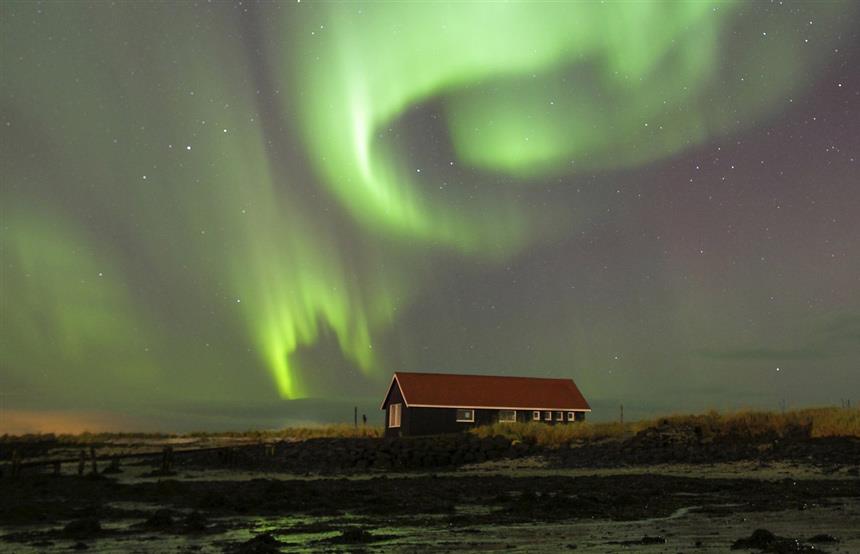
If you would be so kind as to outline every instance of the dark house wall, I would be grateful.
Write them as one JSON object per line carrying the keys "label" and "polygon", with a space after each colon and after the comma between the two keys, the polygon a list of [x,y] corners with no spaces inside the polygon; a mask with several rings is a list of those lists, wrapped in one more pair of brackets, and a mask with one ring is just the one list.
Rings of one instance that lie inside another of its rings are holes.
{"label": "dark house wall", "polygon": [[[460,432],[478,426],[495,424],[499,422],[499,410],[491,409],[475,409],[475,422],[456,422],[456,408],[409,408],[409,424],[408,431],[404,430],[402,435],[422,435]],[[524,423],[532,421],[532,411],[516,410],[517,422]],[[564,425],[569,423],[566,418],[568,412],[564,411],[565,420],[561,422],[541,422],[550,425]],[[584,416],[578,417],[583,412],[576,412],[578,422],[584,420]]]}
{"label": "dark house wall", "polygon": [[[406,436],[410,434],[408,431],[410,419],[410,409],[406,407],[405,403],[401,394],[399,387],[395,385],[391,389],[384,403],[385,411],[385,418],[384,422],[385,430],[385,436],[389,437]],[[399,403],[402,405],[401,412],[401,428],[389,428],[389,415],[390,405]]]}

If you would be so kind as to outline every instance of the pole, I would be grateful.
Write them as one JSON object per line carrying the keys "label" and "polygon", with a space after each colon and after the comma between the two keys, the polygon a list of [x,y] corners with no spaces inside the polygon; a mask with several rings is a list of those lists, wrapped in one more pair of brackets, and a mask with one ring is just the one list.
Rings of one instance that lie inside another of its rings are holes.
{"label": "pole", "polygon": [[354,426],[357,430],[358,425],[357,408],[357,406],[355,406],[354,409]]}

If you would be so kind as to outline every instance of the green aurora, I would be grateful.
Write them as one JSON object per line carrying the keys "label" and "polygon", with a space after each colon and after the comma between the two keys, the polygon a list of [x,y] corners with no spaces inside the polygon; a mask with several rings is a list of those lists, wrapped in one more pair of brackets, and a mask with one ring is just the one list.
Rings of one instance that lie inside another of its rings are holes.
{"label": "green aurora", "polygon": [[[12,407],[114,410],[119,405],[239,404],[277,394],[284,399],[371,396],[396,368],[494,371],[501,360],[531,361],[527,373],[565,370],[584,377],[596,397],[612,397],[613,378],[598,373],[619,350],[631,351],[628,390],[636,390],[645,375],[674,386],[677,364],[721,360],[704,354],[736,346],[780,352],[774,344],[836,341],[836,360],[852,359],[858,352],[825,331],[860,307],[856,294],[800,318],[794,300],[741,334],[707,282],[691,291],[670,272],[637,293],[635,311],[661,314],[649,324],[628,311],[605,313],[600,299],[630,288],[626,277],[581,276],[580,288],[592,286],[590,299],[560,297],[568,284],[549,283],[533,253],[572,238],[597,237],[618,183],[713,144],[729,143],[787,111],[785,98],[804,100],[829,67],[827,61],[858,24],[856,4],[833,2],[781,9],[742,2],[610,3],[309,3],[213,6],[79,3],[6,3],[0,10],[2,125],[0,386],[24,396]],[[529,315],[530,284],[502,289],[511,301],[492,315],[457,307],[487,296],[484,279],[508,271],[523,272],[521,283],[546,283],[546,295]],[[770,290],[756,269],[747,274],[757,293]],[[718,385],[690,376],[691,387],[731,386],[735,373]],[[858,266],[848,260],[833,279],[839,283]],[[745,311],[749,299],[741,292],[729,304]],[[766,327],[787,314],[799,325]],[[546,301],[563,307],[543,320]],[[637,220],[618,214],[625,233]],[[475,346],[493,354],[469,358]],[[764,378],[753,378],[753,388],[768,388]],[[572,260],[584,272],[591,260]]]}

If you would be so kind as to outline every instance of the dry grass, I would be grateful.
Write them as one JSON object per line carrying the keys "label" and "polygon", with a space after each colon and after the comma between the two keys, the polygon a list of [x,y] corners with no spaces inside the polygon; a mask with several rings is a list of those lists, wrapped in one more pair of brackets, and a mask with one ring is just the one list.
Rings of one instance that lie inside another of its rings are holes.
{"label": "dry grass", "polygon": [[229,437],[264,440],[302,440],[314,438],[377,438],[383,436],[384,428],[375,426],[355,426],[348,424],[333,424],[324,426],[287,428],[279,430],[253,431],[230,433],[197,433],[190,435],[197,437]]}
{"label": "dry grass", "polygon": [[553,448],[580,441],[592,441],[604,439],[617,439],[635,434],[645,429],[662,425],[679,428],[684,427],[698,428],[703,438],[731,437],[741,439],[795,436],[827,437],[836,436],[860,437],[860,409],[827,407],[796,410],[783,413],[747,410],[723,413],[712,411],[702,414],[678,414],[650,420],[643,420],[622,424],[618,422],[593,423],[587,422],[569,425],[548,425],[536,422],[507,424],[501,423],[477,428],[471,431],[481,437],[501,435],[513,440],[526,441]]}
{"label": "dry grass", "polygon": [[182,438],[191,438],[203,440],[225,438],[234,439],[238,441],[261,442],[281,440],[302,440],[314,438],[374,438],[383,436],[383,427],[363,426],[355,427],[349,424],[334,424],[310,427],[288,428],[277,430],[252,430],[240,432],[199,432],[184,434],[150,433],[110,433],[50,434],[6,435],[0,436],[0,443],[11,442],[71,444],[77,445],[86,444],[98,444],[108,442],[116,442],[155,441]]}
{"label": "dry grass", "polygon": [[540,422],[518,423],[500,423],[475,428],[471,432],[481,437],[503,436],[509,439],[538,444],[544,446],[553,448],[579,441],[594,441],[603,439],[618,438],[635,433],[649,426],[649,422],[642,421],[622,424],[617,422],[591,423],[587,422],[565,425],[548,425]]}

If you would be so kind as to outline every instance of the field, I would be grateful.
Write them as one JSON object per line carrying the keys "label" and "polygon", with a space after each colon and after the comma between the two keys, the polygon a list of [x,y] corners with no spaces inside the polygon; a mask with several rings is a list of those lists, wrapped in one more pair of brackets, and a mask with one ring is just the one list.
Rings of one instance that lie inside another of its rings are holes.
{"label": "field", "polygon": [[188,435],[114,434],[0,437],[0,552],[46,552],[85,548],[94,551],[285,552],[446,552],[450,551],[725,552],[734,547],[743,552],[860,551],[860,530],[850,523],[860,517],[860,410],[822,408],[779,413],[749,411],[672,416],[630,423],[587,423],[549,428],[538,424],[491,426],[460,435],[385,439],[376,427],[335,426],[240,433],[201,433]]}

